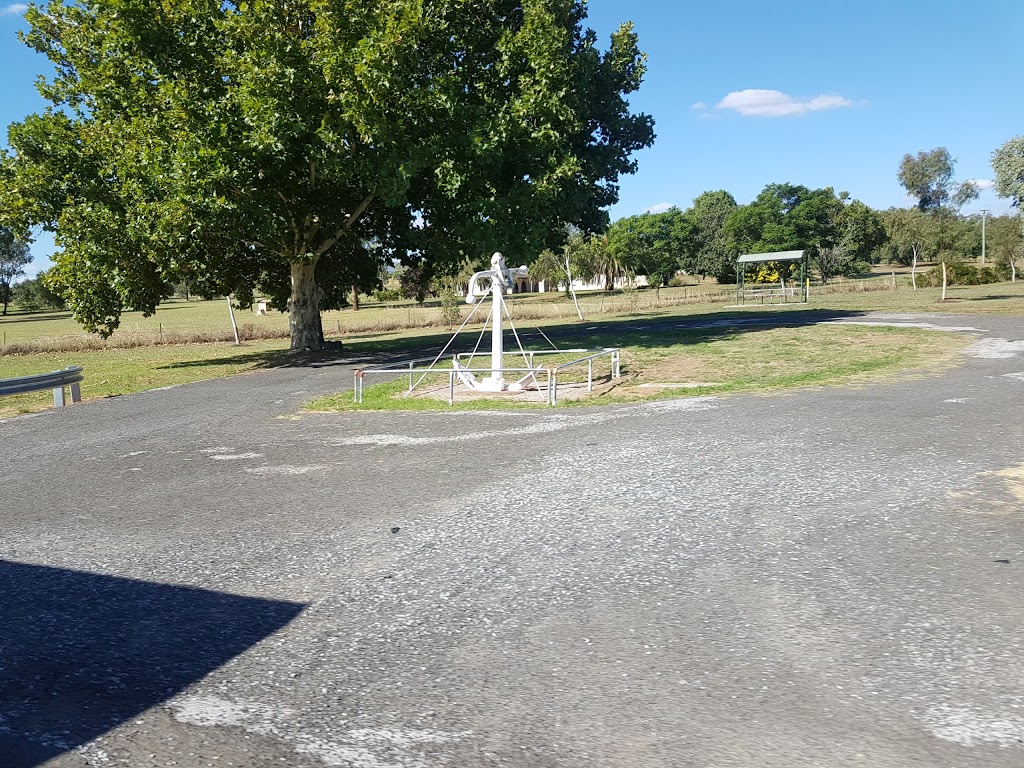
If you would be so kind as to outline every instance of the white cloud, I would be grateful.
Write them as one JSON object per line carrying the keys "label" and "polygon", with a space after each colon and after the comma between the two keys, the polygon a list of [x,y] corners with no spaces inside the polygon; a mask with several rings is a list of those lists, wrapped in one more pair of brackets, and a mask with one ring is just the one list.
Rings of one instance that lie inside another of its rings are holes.
{"label": "white cloud", "polygon": [[989,179],[971,179],[967,181],[976,186],[980,190],[988,190],[994,188],[994,181]]}
{"label": "white cloud", "polygon": [[23,15],[28,9],[28,4],[15,3],[0,7],[0,15]]}
{"label": "white cloud", "polygon": [[674,203],[666,202],[662,202],[651,206],[646,209],[645,213],[653,213],[655,214],[664,212],[670,209],[676,205]]}
{"label": "white cloud", "polygon": [[756,89],[729,92],[716,106],[717,109],[733,110],[744,116],[773,117],[800,115],[810,112],[854,106],[854,102],[838,95],[821,95],[808,99],[799,99],[776,90]]}
{"label": "white cloud", "polygon": [[697,111],[705,111],[708,107],[703,101],[699,101],[691,105],[690,109]]}

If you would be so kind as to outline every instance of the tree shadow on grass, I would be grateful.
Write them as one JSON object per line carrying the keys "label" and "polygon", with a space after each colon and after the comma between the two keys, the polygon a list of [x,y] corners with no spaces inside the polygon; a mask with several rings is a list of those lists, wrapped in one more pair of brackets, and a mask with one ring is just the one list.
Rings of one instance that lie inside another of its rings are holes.
{"label": "tree shadow on grass", "polygon": [[272,368],[280,365],[280,360],[287,355],[287,351],[279,350],[264,350],[266,351],[242,353],[228,357],[206,358],[174,362],[154,367],[158,369],[185,369],[199,367],[231,366],[244,365],[256,368]]}
{"label": "tree shadow on grass", "polygon": [[10,314],[3,316],[0,325],[11,323],[40,322],[54,320],[65,320],[70,319],[74,316],[69,312],[65,313],[49,311],[44,312]]}
{"label": "tree shadow on grass", "polygon": [[[632,317],[579,322],[574,320],[539,325],[538,321],[525,319],[514,321],[526,349],[540,350],[563,345],[602,347],[628,346],[639,343],[647,347],[671,346],[693,335],[695,341],[705,342],[712,338],[781,327],[799,327],[864,316],[867,312],[852,310],[779,309],[729,312],[716,311],[690,315],[640,315]],[[246,354],[222,359],[207,359],[169,363],[161,368],[184,368],[244,364],[257,368],[295,367],[302,368],[384,366],[408,361],[411,357],[429,362],[452,338],[452,331],[383,340],[347,341],[341,351],[301,352],[278,350]],[[477,329],[466,331],[445,354],[470,352],[479,333]],[[514,351],[510,337],[505,343],[509,351]]]}
{"label": "tree shadow on grass", "polygon": [[305,605],[0,560],[0,735],[0,764],[5,768],[32,768],[86,743],[184,689],[294,620]]}

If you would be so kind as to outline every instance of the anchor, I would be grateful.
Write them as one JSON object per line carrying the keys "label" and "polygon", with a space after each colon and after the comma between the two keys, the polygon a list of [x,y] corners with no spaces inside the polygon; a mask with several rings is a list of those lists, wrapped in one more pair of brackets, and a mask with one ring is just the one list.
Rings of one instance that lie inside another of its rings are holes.
{"label": "anchor", "polygon": [[[463,384],[474,390],[484,392],[522,391],[526,382],[534,379],[535,374],[531,372],[517,381],[510,383],[506,382],[503,375],[504,346],[503,342],[504,318],[508,312],[505,305],[504,294],[511,294],[516,278],[528,276],[527,267],[508,268],[501,252],[495,252],[490,259],[491,269],[474,273],[470,279],[466,297],[467,305],[482,302],[489,293],[493,300],[489,322],[491,327],[491,364],[490,375],[478,380],[472,373],[459,363],[457,357],[453,359],[453,366]],[[509,314],[509,324],[525,360],[526,356]],[[481,285],[486,282],[486,287]]]}

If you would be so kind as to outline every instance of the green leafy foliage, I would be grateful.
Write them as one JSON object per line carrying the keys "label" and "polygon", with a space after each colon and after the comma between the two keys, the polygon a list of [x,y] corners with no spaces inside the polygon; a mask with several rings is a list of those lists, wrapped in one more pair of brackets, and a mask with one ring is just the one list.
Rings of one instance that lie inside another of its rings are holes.
{"label": "green leafy foliage", "polygon": [[[1024,200],[1024,135],[1008,140],[992,154],[992,166],[995,173],[995,191],[1000,197],[1009,198],[1014,206],[1019,208]],[[1024,219],[1020,219],[1019,223],[1022,234],[1024,234]]]}
{"label": "green leafy foliage", "polygon": [[731,244],[725,228],[725,223],[729,216],[738,207],[735,198],[725,190],[704,192],[694,199],[692,207],[684,213],[690,223],[692,239],[692,263],[688,262],[689,270],[704,277],[709,275],[717,278],[720,283],[735,280],[735,260],[739,254]]}
{"label": "green leafy foliage", "polygon": [[18,238],[12,230],[0,227],[0,301],[3,305],[2,314],[6,316],[9,303],[12,297],[12,285],[14,280],[25,273],[25,268],[32,260],[28,245],[22,240]]}
{"label": "green leafy foliage", "polygon": [[966,203],[978,197],[978,190],[971,182],[955,183],[953,179],[955,161],[946,148],[941,147],[928,151],[921,151],[914,155],[906,154],[901,161],[897,177],[900,183],[912,197],[917,198],[919,210],[926,212],[935,212],[951,206],[958,210]]}
{"label": "green leafy foliage", "polygon": [[150,312],[184,279],[201,295],[232,295],[244,307],[258,288],[290,313],[293,349],[320,345],[319,310],[344,305],[353,286],[366,292],[379,284],[380,266],[398,257],[440,267],[496,249],[526,255],[562,239],[566,222],[594,231],[607,223],[603,209],[617,200],[619,177],[636,169],[631,153],[653,142],[653,121],[630,111],[625,97],[639,87],[646,66],[631,25],[622,25],[603,53],[587,28],[583,0],[391,0],[361,4],[340,0],[217,2],[211,0],[74,2],[53,1],[28,10],[27,44],[51,58],[57,74],[39,88],[55,108],[13,126],[0,173],[0,212],[15,227],[41,224],[55,233],[60,252],[53,280],[84,327],[108,336],[127,307]]}
{"label": "green leafy foliage", "polygon": [[20,282],[12,289],[12,300],[17,304],[19,309],[26,311],[53,310],[62,310],[66,308],[66,302],[61,296],[49,288],[47,280],[47,272],[41,272],[34,278]]}
{"label": "green leafy foliage", "polygon": [[[1004,278],[997,269],[990,267],[980,267],[960,262],[951,262],[946,265],[947,285],[959,285],[964,286],[988,284],[998,282]],[[932,268],[921,274],[918,278],[919,285],[926,287],[940,287],[944,284],[941,265]]]}
{"label": "green leafy foliage", "polygon": [[[866,267],[871,254],[885,240],[885,231],[881,220],[873,210],[859,201],[851,200],[845,191],[838,194],[830,187],[812,190],[804,186],[785,183],[767,185],[751,204],[734,209],[725,219],[724,234],[734,252],[763,253],[778,251],[808,250],[823,282],[827,282],[837,276],[851,276]],[[792,278],[799,265],[795,262],[781,262],[773,266],[775,280]]]}
{"label": "green leafy foliage", "polygon": [[677,271],[693,267],[694,239],[695,224],[692,219],[686,217],[679,208],[675,207],[660,213],[647,213],[618,220],[608,230],[609,249],[631,273],[647,275],[650,285],[659,290]]}
{"label": "green leafy foliage", "polygon": [[1024,231],[1018,216],[999,216],[989,219],[987,227],[987,249],[992,258],[998,274],[1005,278],[1015,277],[1017,263],[1024,259]]}

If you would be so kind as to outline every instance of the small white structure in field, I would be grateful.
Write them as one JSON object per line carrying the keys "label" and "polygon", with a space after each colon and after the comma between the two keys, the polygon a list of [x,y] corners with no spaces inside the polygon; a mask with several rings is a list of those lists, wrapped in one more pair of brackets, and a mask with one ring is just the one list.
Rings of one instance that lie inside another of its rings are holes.
{"label": "small white structure in field", "polygon": [[[491,258],[491,269],[474,273],[469,283],[466,299],[467,304],[472,304],[485,298],[489,292],[493,299],[491,314],[491,374],[478,381],[469,371],[459,370],[459,377],[469,388],[479,391],[498,392],[507,390],[522,391],[522,381],[507,385],[502,375],[504,351],[503,342],[503,319],[506,312],[504,298],[505,293],[511,294],[516,279],[528,275],[527,267],[508,268],[501,253],[496,251]],[[482,288],[481,280],[488,280],[490,284]],[[454,358],[453,365],[459,369],[458,361]]]}

